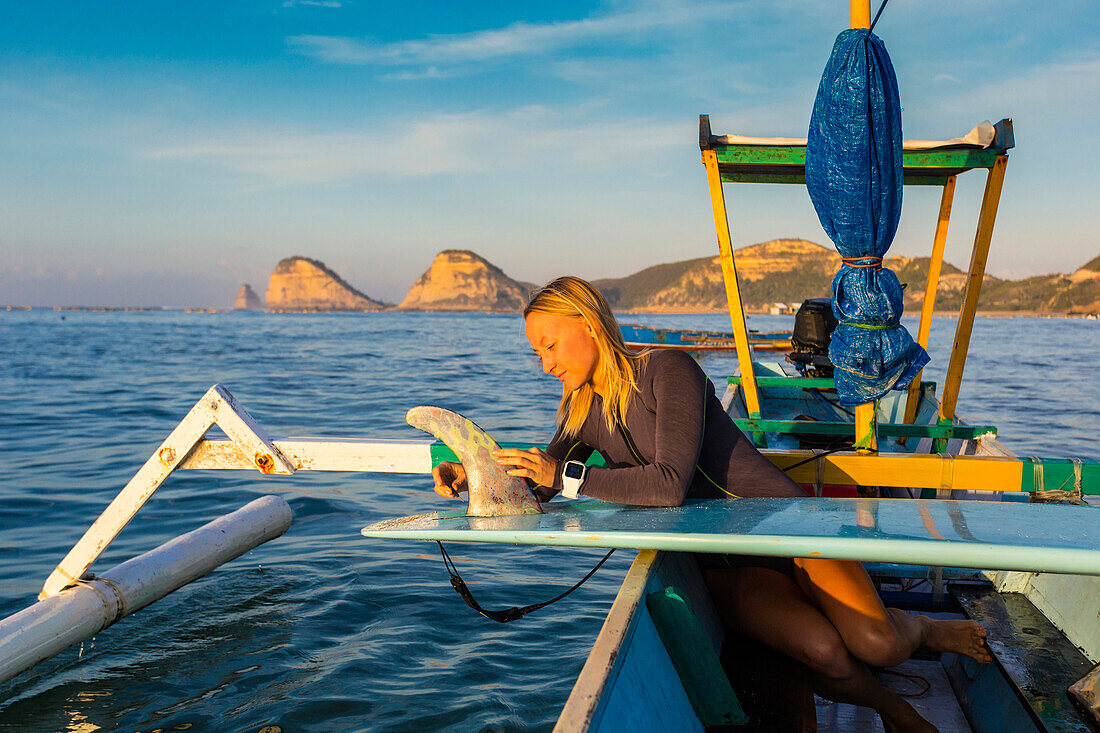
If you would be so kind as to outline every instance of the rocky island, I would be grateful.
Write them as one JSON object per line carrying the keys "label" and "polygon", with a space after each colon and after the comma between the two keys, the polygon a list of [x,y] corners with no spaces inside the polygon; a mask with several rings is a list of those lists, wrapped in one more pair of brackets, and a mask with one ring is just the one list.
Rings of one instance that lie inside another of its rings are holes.
{"label": "rocky island", "polygon": [[[476,312],[520,312],[535,285],[514,280],[478,254],[467,250],[443,250],[395,308],[359,292],[321,262],[303,257],[284,258],[274,270],[267,291],[268,310],[349,311],[402,310]],[[775,303],[796,304],[808,298],[830,296],[832,279],[841,263],[836,250],[802,239],[774,239],[737,249],[735,255],[743,301],[748,311],[765,312]],[[593,281],[618,312],[724,312],[728,307],[719,257],[711,256],[653,266],[627,276]],[[1085,315],[1100,312],[1100,256],[1068,275],[1052,274],[1012,281],[986,275],[979,312]],[[895,272],[906,288],[903,302],[910,313],[921,306],[930,258],[891,256],[882,264]],[[944,261],[937,294],[936,310],[950,312],[961,306],[967,273]],[[237,308],[263,308],[263,301],[245,284],[237,297]]]}
{"label": "rocky island", "polygon": [[438,254],[430,267],[413,285],[402,302],[396,307],[400,310],[518,312],[525,306],[533,284],[519,282],[507,276],[502,270],[475,253],[467,250],[444,250]]}
{"label": "rocky island", "polygon": [[234,309],[239,310],[260,310],[264,309],[266,304],[255,292],[248,283],[242,285],[235,300]]}
{"label": "rocky island", "polygon": [[322,262],[301,256],[292,256],[279,262],[270,278],[266,296],[267,306],[272,311],[288,310],[299,311],[378,311],[386,308],[387,304],[373,299],[352,287]]}

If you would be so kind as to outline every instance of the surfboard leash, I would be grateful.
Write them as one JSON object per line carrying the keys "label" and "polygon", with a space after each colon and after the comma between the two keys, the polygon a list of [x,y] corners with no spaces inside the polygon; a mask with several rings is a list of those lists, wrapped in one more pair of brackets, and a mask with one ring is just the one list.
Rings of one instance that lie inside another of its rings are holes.
{"label": "surfboard leash", "polygon": [[567,590],[552,599],[522,607],[513,607],[498,611],[484,609],[476,600],[465,582],[460,576],[452,559],[441,542],[437,541],[450,578],[451,585],[462,598],[470,608],[489,619],[502,623],[513,621],[562,599],[574,591],[587,581],[610,557],[615,552],[614,547],[579,581]]}

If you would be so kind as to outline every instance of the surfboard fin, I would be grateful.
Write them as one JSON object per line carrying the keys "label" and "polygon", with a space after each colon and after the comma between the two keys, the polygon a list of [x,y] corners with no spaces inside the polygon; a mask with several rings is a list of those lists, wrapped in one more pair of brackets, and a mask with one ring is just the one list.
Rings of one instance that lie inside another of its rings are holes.
{"label": "surfboard fin", "polygon": [[430,433],[443,442],[456,454],[466,471],[469,489],[467,516],[478,517],[543,513],[539,503],[524,480],[506,474],[506,469],[491,456],[490,451],[498,449],[499,445],[475,423],[455,412],[435,406],[420,406],[407,411],[406,420],[409,425]]}

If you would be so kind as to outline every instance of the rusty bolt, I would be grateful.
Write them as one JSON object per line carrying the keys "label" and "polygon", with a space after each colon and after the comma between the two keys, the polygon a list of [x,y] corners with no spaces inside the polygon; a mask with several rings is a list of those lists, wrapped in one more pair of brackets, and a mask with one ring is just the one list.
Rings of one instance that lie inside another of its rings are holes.
{"label": "rusty bolt", "polygon": [[255,464],[262,473],[267,474],[273,473],[274,469],[274,462],[272,456],[259,450],[255,456]]}
{"label": "rusty bolt", "polygon": [[167,447],[160,450],[158,455],[162,463],[167,466],[174,462],[176,455],[174,449]]}

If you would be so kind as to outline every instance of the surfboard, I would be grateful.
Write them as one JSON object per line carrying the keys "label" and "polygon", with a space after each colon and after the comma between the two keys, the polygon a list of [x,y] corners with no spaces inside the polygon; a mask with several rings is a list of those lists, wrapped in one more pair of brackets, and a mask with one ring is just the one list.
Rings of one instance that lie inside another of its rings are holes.
{"label": "surfboard", "polygon": [[1079,506],[944,500],[806,498],[691,499],[678,508],[658,508],[629,506],[593,500],[557,501],[544,505],[544,514],[489,517],[466,517],[463,510],[439,512],[383,521],[362,529],[363,536],[374,538],[502,543],[528,545],[645,549],[688,552],[826,558],[986,569],[1100,575],[1100,514]]}

